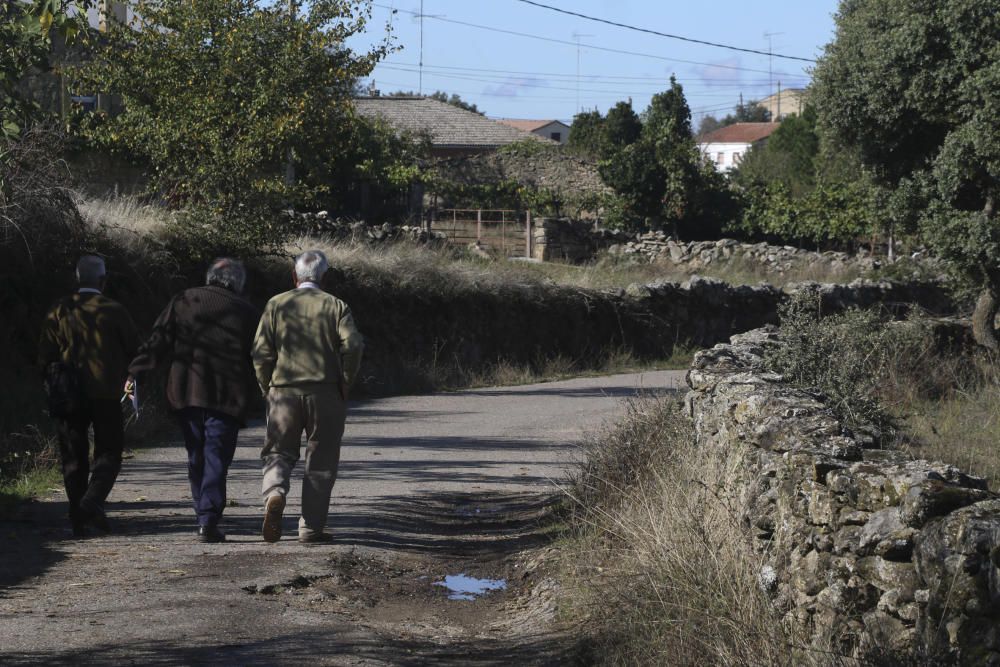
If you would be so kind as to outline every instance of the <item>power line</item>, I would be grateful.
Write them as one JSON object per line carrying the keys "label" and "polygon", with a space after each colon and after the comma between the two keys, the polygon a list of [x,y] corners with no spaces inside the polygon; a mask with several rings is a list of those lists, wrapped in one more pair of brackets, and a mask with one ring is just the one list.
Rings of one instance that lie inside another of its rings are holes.
{"label": "power line", "polygon": [[735,51],[775,57],[790,60],[814,63],[815,59],[776,54],[753,49],[744,48],[660,32],[652,29],[643,28],[583,14],[540,3],[533,0],[515,0],[525,4],[584,19],[617,27],[682,41]]}
{"label": "power line", "polygon": [[[492,84],[502,84],[519,85],[529,88],[569,91],[578,90],[582,92],[588,92],[623,95],[651,95],[664,91],[664,85],[652,90],[641,90],[633,88],[629,90],[613,89],[578,88],[566,86],[553,85],[547,81],[538,80],[536,85],[531,85],[535,82],[523,82],[511,81],[510,77],[494,76],[489,75],[475,76],[468,74],[445,73],[426,71],[428,75],[446,79]],[[740,91],[754,86],[744,86],[720,87],[711,88],[709,93],[700,92],[694,93],[693,97],[703,98],[720,97],[731,97],[723,91]],[[383,64],[382,69],[387,70],[411,73],[419,73],[418,69],[414,67],[402,67]],[[762,83],[755,87],[762,87],[767,83]],[[570,80],[557,83],[572,83]],[[612,83],[607,85],[617,85]]]}
{"label": "power line", "polygon": [[[590,44],[581,43],[580,47],[606,52],[648,58],[667,62],[697,65],[720,69],[768,74],[768,70],[740,67],[738,66],[665,57],[646,53],[617,49]],[[576,42],[526,33],[434,16],[426,16],[432,19],[448,23],[505,34],[576,47]],[[417,16],[418,12],[394,8],[385,4],[373,3],[377,7],[395,12],[401,12]],[[774,72],[783,76],[794,76],[796,75],[786,72]]]}
{"label": "power line", "polygon": [[[548,72],[496,69],[424,64],[426,70],[451,70],[463,72],[490,73],[511,75],[542,76],[571,82],[575,80],[575,74],[564,72]],[[667,82],[669,77],[662,76],[634,76],[586,74],[580,76],[584,81],[602,79],[613,83],[646,81],[655,82]],[[726,83],[748,85],[767,85],[768,79],[752,80],[748,81],[737,79],[721,79],[713,80],[720,84]],[[379,66],[391,65],[403,67],[418,67],[418,63],[385,60],[381,62]],[[802,76],[797,78],[804,82],[808,82],[808,77]],[[713,84],[700,84],[712,88]],[[590,81],[595,84],[599,81]],[[686,87],[693,85],[688,83]],[[683,82],[682,78],[677,79]]]}

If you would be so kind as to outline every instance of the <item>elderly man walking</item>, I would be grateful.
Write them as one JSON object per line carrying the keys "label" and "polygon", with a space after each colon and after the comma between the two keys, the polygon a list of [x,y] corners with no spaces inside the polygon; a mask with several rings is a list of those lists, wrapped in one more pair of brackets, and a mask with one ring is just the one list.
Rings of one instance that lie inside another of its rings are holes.
{"label": "elderly man walking", "polygon": [[[135,352],[138,342],[136,327],[123,306],[102,294],[107,276],[105,262],[100,256],[88,255],[80,258],[76,267],[78,292],[55,303],[43,323],[38,353],[38,363],[45,373],[52,415],[57,421],[63,477],[69,504],[69,516],[74,536],[84,537],[88,523],[107,533],[110,529],[103,507],[121,469],[124,440],[123,422],[120,401],[122,383],[126,376],[128,361]],[[92,425],[94,436],[93,467],[90,463],[89,430]]]}
{"label": "elderly man walking", "polygon": [[228,469],[235,455],[238,432],[244,424],[255,388],[251,351],[259,311],[241,296],[246,276],[242,263],[228,257],[213,261],[206,274],[206,286],[188,289],[174,297],[158,317],[151,335],[129,367],[130,373],[141,380],[141,374],[168,365],[166,398],[182,429],[188,456],[188,474],[198,526],[197,539],[210,543],[225,542],[225,534],[218,528],[226,503],[226,485]]}
{"label": "elderly man walking", "polygon": [[364,343],[346,303],[320,289],[320,283],[329,266],[324,253],[313,250],[302,253],[295,261],[293,277],[297,288],[273,297],[266,305],[256,334],[253,355],[258,382],[268,401],[266,440],[262,453],[265,508],[262,536],[266,542],[278,542],[282,533],[282,518],[292,470],[300,455],[300,440],[304,431],[306,438],[305,465],[302,494],[302,511],[298,526],[299,541],[306,543],[328,542],[332,538],[325,530],[331,493],[336,478],[345,423],[347,393],[358,372]]}

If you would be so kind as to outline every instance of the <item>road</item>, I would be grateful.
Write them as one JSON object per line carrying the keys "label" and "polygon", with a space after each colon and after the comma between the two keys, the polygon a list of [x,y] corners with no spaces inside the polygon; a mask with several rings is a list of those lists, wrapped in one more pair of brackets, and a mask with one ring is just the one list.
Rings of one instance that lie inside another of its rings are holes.
{"label": "road", "polygon": [[[259,455],[264,430],[259,424],[242,431],[229,479],[230,504],[223,525],[230,539],[222,545],[197,543],[181,445],[139,450],[126,464],[107,506],[116,530],[112,535],[72,541],[65,526],[63,494],[26,506],[15,520],[0,522],[0,664],[291,664],[307,659],[320,664],[416,664],[427,661],[503,664],[513,657],[526,664],[559,662],[567,641],[557,632],[546,632],[552,610],[527,601],[552,585],[543,575],[545,538],[543,521],[561,484],[580,457],[579,442],[622,411],[622,401],[642,393],[661,393],[683,386],[683,372],[660,371],[521,386],[364,401],[351,406],[329,524],[336,542],[323,546],[302,545],[295,541],[300,489],[296,478],[285,514],[285,538],[276,545],[263,544],[259,536],[261,513]],[[517,576],[506,591],[470,602],[449,602],[438,581],[461,570],[487,577]]]}

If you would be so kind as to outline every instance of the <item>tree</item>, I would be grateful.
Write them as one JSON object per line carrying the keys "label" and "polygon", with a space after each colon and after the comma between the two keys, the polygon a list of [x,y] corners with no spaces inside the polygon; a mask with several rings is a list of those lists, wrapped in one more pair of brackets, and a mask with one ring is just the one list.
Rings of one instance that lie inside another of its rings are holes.
{"label": "tree", "polygon": [[[481,115],[485,115],[485,111],[479,109],[476,104],[470,103],[462,100],[460,96],[456,94],[449,94],[443,91],[435,91],[435,92],[425,96],[472,112]],[[423,97],[419,93],[412,91],[397,91],[389,94],[390,97]]]}
{"label": "tree", "polygon": [[313,0],[302,13],[290,13],[284,3],[266,3],[250,0],[138,0],[133,7],[139,19],[128,25],[113,24],[88,61],[77,72],[79,88],[108,92],[120,97],[124,111],[114,116],[95,115],[85,130],[94,142],[149,164],[153,185],[173,205],[196,209],[217,217],[233,239],[262,245],[279,238],[283,231],[272,213],[289,206],[314,204],[341,178],[351,175],[354,165],[344,164],[357,122],[349,102],[354,81],[368,74],[389,49],[386,41],[359,55],[346,48],[345,41],[365,28],[371,5],[353,0]]}
{"label": "tree", "polygon": [[631,144],[637,141],[642,131],[643,125],[639,117],[635,112],[632,106],[631,100],[619,102],[609,110],[604,120],[602,131],[602,140],[603,152],[607,153],[607,151]]}
{"label": "tree", "polygon": [[757,101],[751,100],[746,103],[740,102],[736,106],[733,114],[728,114],[722,121],[722,126],[745,122],[771,122],[771,115],[768,109],[760,105]]}
{"label": "tree", "polygon": [[[632,143],[610,147],[599,165],[602,177],[620,196],[626,217],[643,219],[656,226],[668,223],[677,234],[680,225],[697,221],[703,211],[707,186],[707,175],[692,136],[690,111],[681,87],[672,76],[669,89],[654,96],[644,114],[641,129]],[[623,121],[628,117],[625,109],[619,109]],[[625,121],[622,126],[628,128],[629,124]]]}
{"label": "tree", "polygon": [[812,189],[816,182],[817,171],[816,162],[820,147],[820,138],[816,125],[816,113],[813,107],[807,106],[801,116],[793,115],[786,117],[764,143],[749,150],[732,176],[734,180],[745,187],[758,183],[780,182],[793,198],[804,196]]}
{"label": "tree", "polygon": [[816,67],[813,99],[822,121],[844,145],[856,149],[864,166],[887,192],[889,214],[901,221],[915,218],[924,237],[961,277],[981,290],[973,320],[975,339],[990,349],[1000,349],[993,324],[1000,302],[1000,226],[996,217],[1000,190],[1000,36],[1000,15],[993,4],[968,0],[843,0],[836,18],[836,35]]}
{"label": "tree", "polygon": [[603,151],[603,131],[604,119],[600,112],[596,110],[581,112],[574,116],[567,144],[568,149],[593,157],[599,156]]}

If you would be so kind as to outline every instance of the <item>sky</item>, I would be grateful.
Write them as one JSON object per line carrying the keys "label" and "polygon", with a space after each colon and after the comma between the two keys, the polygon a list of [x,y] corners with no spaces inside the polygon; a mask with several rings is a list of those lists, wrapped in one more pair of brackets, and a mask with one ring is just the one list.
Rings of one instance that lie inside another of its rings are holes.
{"label": "sky", "polygon": [[[706,113],[722,117],[743,99],[760,99],[780,88],[807,86],[812,63],[777,57],[783,55],[814,60],[832,38],[837,0],[774,0],[768,3],[727,0],[536,0],[542,4],[663,33],[763,52],[758,54],[693,43],[630,30],[559,13],[517,0],[423,0],[423,94],[438,90],[455,93],[495,118],[560,119],[569,122],[577,111],[597,109],[603,113],[617,102],[631,98],[637,112],[646,109],[652,95],[667,88],[671,73],[684,87],[695,127]],[[420,92],[421,0],[374,0],[372,21],[366,34],[351,39],[350,46],[358,51],[383,38],[386,24],[391,22],[393,41],[401,49],[380,62],[369,78],[383,95],[399,90]]]}

